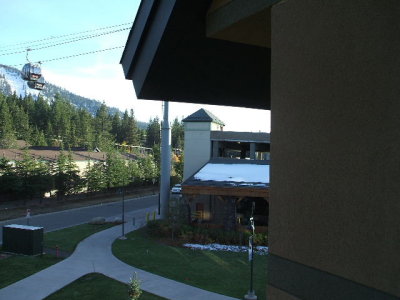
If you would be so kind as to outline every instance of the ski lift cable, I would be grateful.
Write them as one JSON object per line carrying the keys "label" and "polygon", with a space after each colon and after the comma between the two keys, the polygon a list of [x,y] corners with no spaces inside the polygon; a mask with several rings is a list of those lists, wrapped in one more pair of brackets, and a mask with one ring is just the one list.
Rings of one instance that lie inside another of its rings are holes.
{"label": "ski lift cable", "polygon": [[[113,50],[123,48],[126,46],[124,45],[122,46],[118,46],[110,48],[103,49],[97,50],[81,53],[71,55],[67,56],[50,59],[46,60],[41,60],[34,63],[36,64],[48,62],[59,60],[69,59],[70,58],[86,55],[93,54],[101,52]],[[12,67],[17,67],[25,64],[18,64],[16,65],[12,65]]]}
{"label": "ski lift cable", "polygon": [[[40,47],[38,48],[29,48],[29,51],[33,51],[38,50],[45,49],[53,47],[67,44],[80,41],[97,37],[115,33],[127,30],[131,29],[129,28],[131,27],[127,27],[125,28],[124,28],[112,31],[94,35],[91,35],[86,37],[74,39],[71,40],[58,43]],[[23,53],[27,51],[27,49],[23,50],[0,54],[0,56],[4,56],[18,54]]]}
{"label": "ski lift cable", "polygon": [[132,22],[129,22],[125,23],[109,26],[84,31],[73,33],[56,36],[52,36],[41,39],[23,42],[12,44],[0,46],[0,48],[8,48],[16,46],[30,44],[44,41],[48,40],[61,38],[69,36],[82,34],[90,32],[98,31],[107,29],[112,28],[124,26],[128,25],[132,25]]}
{"label": "ski lift cable", "polygon": [[[80,36],[57,41],[46,42],[34,45],[30,45],[29,49],[36,50],[42,49],[65,44],[75,42],[82,40],[93,38],[109,34],[117,33],[123,31],[125,31],[131,29],[131,27],[128,27],[111,31],[110,31],[97,34],[84,35]],[[15,50],[20,49],[24,49],[22,52],[22,50],[0,54],[0,56],[10,55],[25,52],[28,46],[25,46],[21,47],[15,48]],[[11,50],[0,50],[0,52],[5,52]],[[43,46],[45,47],[36,48],[36,47],[40,47],[38,46]],[[50,45],[46,47],[45,46],[44,45]]]}

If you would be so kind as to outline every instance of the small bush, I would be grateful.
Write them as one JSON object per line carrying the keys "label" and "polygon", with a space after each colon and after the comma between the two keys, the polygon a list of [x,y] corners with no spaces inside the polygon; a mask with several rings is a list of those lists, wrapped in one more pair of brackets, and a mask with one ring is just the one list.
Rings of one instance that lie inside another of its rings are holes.
{"label": "small bush", "polygon": [[131,300],[135,300],[139,299],[139,298],[142,293],[142,291],[140,287],[140,281],[137,276],[137,275],[136,271],[133,276],[133,277],[130,278],[128,290],[129,299]]}
{"label": "small bush", "polygon": [[171,224],[166,220],[152,220],[147,223],[147,231],[149,235],[157,237],[166,237],[171,235]]}
{"label": "small bush", "polygon": [[268,238],[266,233],[255,233],[253,239],[255,245],[258,246],[264,246],[268,245]]}

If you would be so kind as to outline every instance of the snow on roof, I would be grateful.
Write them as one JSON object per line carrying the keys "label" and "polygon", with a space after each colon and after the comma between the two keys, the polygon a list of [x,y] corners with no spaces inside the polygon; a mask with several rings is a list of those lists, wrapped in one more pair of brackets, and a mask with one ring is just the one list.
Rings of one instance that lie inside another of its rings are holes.
{"label": "snow on roof", "polygon": [[11,228],[27,230],[36,230],[43,229],[43,227],[39,227],[31,226],[16,224],[12,224],[10,225],[6,225],[3,227]]}
{"label": "snow on roof", "polygon": [[269,165],[247,164],[220,164],[208,163],[196,174],[194,175],[194,179],[202,181],[217,181],[222,182],[226,181],[231,182],[260,183],[269,184]]}

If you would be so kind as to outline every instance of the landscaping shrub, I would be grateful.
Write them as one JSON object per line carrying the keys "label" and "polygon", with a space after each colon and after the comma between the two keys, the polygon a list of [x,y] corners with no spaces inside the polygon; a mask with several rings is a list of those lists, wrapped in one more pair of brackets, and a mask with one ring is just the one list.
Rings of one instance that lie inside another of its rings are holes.
{"label": "landscaping shrub", "polygon": [[[224,231],[223,229],[213,228],[209,228],[198,226],[192,226],[184,224],[174,224],[175,237],[183,241],[181,243],[197,243],[204,244],[215,243],[233,245],[248,245],[250,234],[248,231]],[[149,221],[147,225],[147,231],[149,235],[156,237],[165,237],[170,238],[172,233],[172,224],[167,220],[156,220],[154,221]],[[254,236],[254,244],[258,246],[267,246],[268,244],[267,233],[256,233]]]}
{"label": "landscaping shrub", "polygon": [[141,296],[142,292],[140,285],[140,281],[137,276],[137,275],[136,271],[133,276],[133,277],[130,278],[128,291],[129,299],[132,300],[137,300]]}
{"label": "landscaping shrub", "polygon": [[257,246],[261,246],[268,245],[268,238],[266,233],[255,233],[253,239],[254,244]]}
{"label": "landscaping shrub", "polygon": [[152,220],[147,222],[147,231],[149,235],[159,237],[169,237],[171,234],[171,226],[168,220]]}

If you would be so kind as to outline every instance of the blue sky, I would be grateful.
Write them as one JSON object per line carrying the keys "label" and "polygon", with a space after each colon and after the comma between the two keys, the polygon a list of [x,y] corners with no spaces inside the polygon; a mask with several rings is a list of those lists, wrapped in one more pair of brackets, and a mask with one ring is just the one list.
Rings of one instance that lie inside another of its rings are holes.
{"label": "blue sky", "polygon": [[[57,0],[0,0],[0,64],[10,65],[19,68],[26,62],[26,48],[52,46],[45,49],[30,51],[28,56],[31,61],[44,61],[42,65],[43,73],[46,80],[80,95],[102,101],[108,105],[117,107],[122,110],[133,108],[137,119],[143,121],[148,121],[151,117],[162,116],[161,101],[138,100],[131,81],[125,80],[120,62],[123,48],[65,59],[51,61],[47,60],[125,45],[129,30],[123,30],[131,25],[122,24],[133,22],[140,0],[78,0],[61,1]],[[270,131],[270,111],[238,108],[174,103],[170,104],[170,119],[184,117],[203,107],[209,110],[226,123],[226,130],[243,131]],[[110,34],[71,43],[65,43],[74,38],[90,34],[103,33],[113,30],[122,30],[117,33]],[[99,31],[94,30],[115,25],[120,25]],[[25,43],[39,40],[44,41],[33,43]],[[57,43],[66,44],[52,47]],[[22,53],[8,54],[22,51]],[[81,33],[76,35],[70,34]]]}

